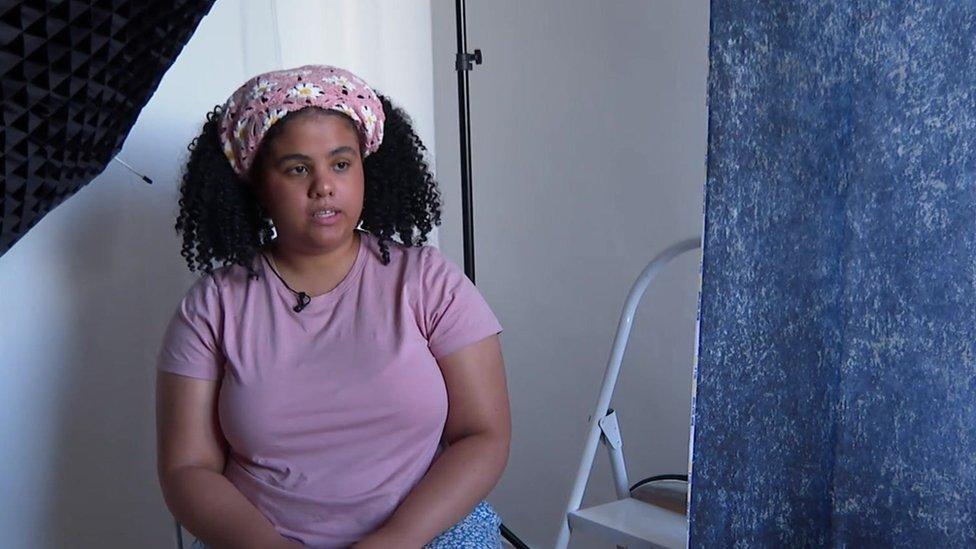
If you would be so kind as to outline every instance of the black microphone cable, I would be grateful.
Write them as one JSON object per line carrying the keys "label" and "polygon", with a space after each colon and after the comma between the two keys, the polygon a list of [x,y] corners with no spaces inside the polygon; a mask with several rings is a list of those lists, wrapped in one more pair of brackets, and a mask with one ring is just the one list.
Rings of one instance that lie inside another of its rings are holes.
{"label": "black microphone cable", "polygon": [[272,259],[265,255],[266,258],[274,273],[285,286],[287,288],[293,293],[297,294],[298,303],[292,308],[296,313],[301,311],[311,302],[311,297],[303,291],[297,292],[289,286],[276,270]]}

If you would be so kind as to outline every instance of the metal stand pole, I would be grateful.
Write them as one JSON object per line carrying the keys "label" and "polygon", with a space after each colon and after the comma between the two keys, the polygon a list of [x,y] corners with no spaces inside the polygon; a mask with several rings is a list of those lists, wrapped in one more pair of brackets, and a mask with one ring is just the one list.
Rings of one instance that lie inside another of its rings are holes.
{"label": "metal stand pole", "polygon": [[465,4],[464,0],[456,0],[457,55],[456,60],[456,68],[458,80],[458,93],[460,140],[460,159],[462,190],[462,212],[463,234],[464,266],[465,273],[471,281],[475,283],[475,272],[473,222],[473,203],[472,198],[470,157],[471,159],[469,93],[468,74],[475,64],[482,64],[482,53],[477,48],[473,54],[467,53]]}
{"label": "metal stand pole", "polygon": [[[456,0],[457,57],[455,67],[458,74],[458,90],[460,145],[460,158],[462,189],[462,207],[464,270],[470,280],[475,284],[475,256],[473,226],[473,204],[471,184],[471,170],[470,119],[468,73],[475,64],[481,65],[483,59],[481,49],[475,49],[474,53],[467,53],[466,30],[466,13],[464,0]],[[517,549],[530,549],[527,545],[502,523],[500,529],[501,535]]]}

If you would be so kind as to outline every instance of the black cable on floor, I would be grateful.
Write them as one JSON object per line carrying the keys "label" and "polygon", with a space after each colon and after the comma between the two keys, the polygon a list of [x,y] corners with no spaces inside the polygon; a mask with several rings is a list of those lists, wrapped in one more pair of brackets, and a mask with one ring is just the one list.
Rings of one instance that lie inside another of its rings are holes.
{"label": "black cable on floor", "polygon": [[681,481],[688,482],[688,475],[674,474],[664,474],[649,477],[637,482],[630,488],[630,492],[632,492],[637,488],[645,484],[658,481],[667,480]]}
{"label": "black cable on floor", "polygon": [[500,530],[503,537],[517,549],[530,549],[527,545],[512,532],[503,524],[500,526]]}

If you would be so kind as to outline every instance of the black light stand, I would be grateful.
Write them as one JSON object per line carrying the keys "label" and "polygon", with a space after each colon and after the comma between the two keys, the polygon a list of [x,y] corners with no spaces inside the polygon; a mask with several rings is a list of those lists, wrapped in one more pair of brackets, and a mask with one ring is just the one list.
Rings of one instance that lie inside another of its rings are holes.
{"label": "black light stand", "polygon": [[455,64],[458,80],[459,125],[460,133],[460,161],[462,189],[462,210],[464,267],[465,273],[471,281],[475,282],[474,242],[473,231],[473,213],[470,160],[471,156],[468,70],[472,70],[474,64],[482,64],[482,53],[477,48],[474,53],[467,53],[465,4],[464,0],[456,0],[456,22],[458,51]]}
{"label": "black light stand", "polygon": [[[475,49],[474,53],[467,53],[465,0],[456,0],[457,53],[455,67],[458,74],[458,90],[460,145],[460,159],[462,190],[462,212],[463,234],[464,268],[465,273],[471,281],[475,282],[474,240],[473,229],[473,208],[471,182],[471,171],[470,118],[468,73],[475,64],[481,64],[483,60],[481,50]],[[502,536],[517,549],[529,549],[529,547],[502,523],[500,529]]]}

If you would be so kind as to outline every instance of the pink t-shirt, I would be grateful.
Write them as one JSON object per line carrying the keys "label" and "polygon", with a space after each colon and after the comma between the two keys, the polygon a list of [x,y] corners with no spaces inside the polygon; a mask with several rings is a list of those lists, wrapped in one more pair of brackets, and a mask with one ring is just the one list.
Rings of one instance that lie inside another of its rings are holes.
{"label": "pink t-shirt", "polygon": [[165,332],[156,363],[159,370],[207,380],[221,379],[218,406],[221,429],[230,447],[224,475],[270,520],[280,534],[318,548],[346,547],[383,524],[422,477],[443,448],[440,443],[448,409],[446,386],[436,360],[503,330],[478,290],[458,267],[433,246],[409,247],[390,242],[390,263],[383,266],[376,237],[362,231],[357,259],[346,277],[331,292],[313,297],[304,311],[293,312],[297,299],[259,254],[254,265],[261,277],[248,280],[246,269],[237,265],[223,266],[196,281],[179,304]]}

